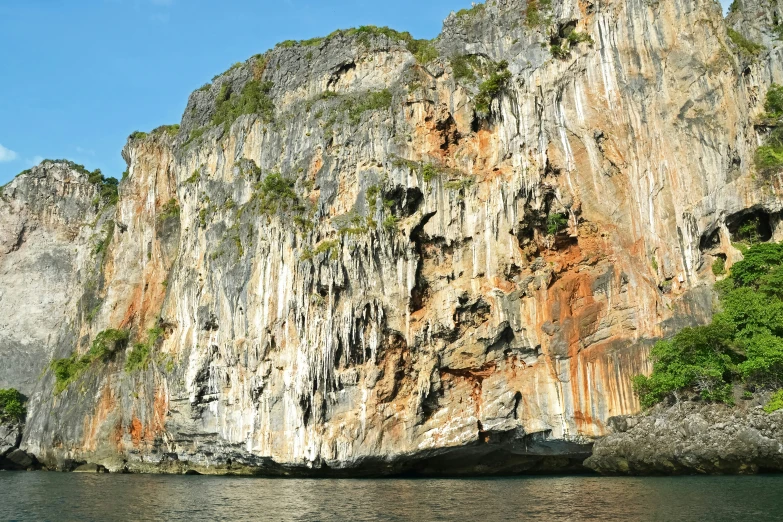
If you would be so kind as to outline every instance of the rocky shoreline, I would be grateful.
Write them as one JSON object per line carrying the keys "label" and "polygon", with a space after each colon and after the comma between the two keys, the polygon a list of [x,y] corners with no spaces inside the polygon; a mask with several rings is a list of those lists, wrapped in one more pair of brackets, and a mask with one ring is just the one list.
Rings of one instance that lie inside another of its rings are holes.
{"label": "rocky shoreline", "polygon": [[740,399],[735,406],[705,403],[700,401],[683,401],[673,404],[662,404],[638,416],[618,417],[609,420],[613,433],[595,442],[592,456],[585,461],[585,465],[601,474],[612,475],[745,474],[783,471],[783,410],[767,414],[763,409],[765,395],[746,400]]}
{"label": "rocky shoreline", "polygon": [[750,399],[740,399],[735,406],[691,400],[662,404],[639,415],[614,417],[609,420],[610,434],[590,444],[575,445],[567,450],[547,447],[532,437],[521,437],[510,441],[456,448],[450,450],[384,459],[357,461],[342,469],[331,468],[324,464],[314,467],[282,465],[261,457],[257,462],[227,459],[221,465],[205,464],[179,459],[175,454],[165,455],[154,463],[116,457],[96,463],[66,459],[60,462],[43,463],[19,447],[24,426],[17,424],[0,424],[0,470],[20,471],[35,470],[92,473],[184,474],[333,478],[424,476],[547,475],[597,472],[602,475],[636,475],[753,474],[783,471],[783,410],[767,414],[763,409],[768,394],[759,394]]}

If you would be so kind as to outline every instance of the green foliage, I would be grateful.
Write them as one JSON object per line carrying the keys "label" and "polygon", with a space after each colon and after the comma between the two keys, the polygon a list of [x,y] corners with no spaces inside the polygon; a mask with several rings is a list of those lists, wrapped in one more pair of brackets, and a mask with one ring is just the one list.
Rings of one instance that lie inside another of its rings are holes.
{"label": "green foliage", "polygon": [[121,181],[123,181],[127,179],[129,175],[129,171],[127,170],[125,171],[123,171],[121,179]]}
{"label": "green foliage", "polygon": [[768,174],[777,171],[783,167],[783,149],[779,149],[768,145],[764,145],[759,147],[756,151],[754,158],[754,162],[757,169],[764,174]]}
{"label": "green foliage", "polygon": [[527,25],[532,28],[537,26],[546,25],[550,22],[549,18],[545,18],[545,14],[551,9],[551,0],[528,0],[525,15],[525,20]]}
{"label": "green foliage", "polygon": [[760,226],[760,222],[758,218],[746,220],[741,226],[740,224],[735,234],[735,238],[750,245],[756,244],[759,240],[760,235],[759,230]]}
{"label": "green foliage", "polygon": [[754,158],[754,162],[757,169],[760,173],[766,176],[773,174],[783,169],[783,121],[783,86],[772,84],[766,95],[765,106],[766,114],[762,117],[766,120],[765,124],[772,127],[769,135],[762,146],[757,148]]}
{"label": "green foliage", "polygon": [[774,393],[770,399],[770,400],[764,407],[764,411],[771,414],[776,411],[783,409],[783,388]]}
{"label": "green foliage", "polygon": [[739,357],[734,349],[733,338],[734,331],[731,325],[719,323],[696,328],[687,328],[678,333],[671,341],[658,341],[650,353],[653,364],[653,372],[651,376],[636,376],[633,381],[634,390],[639,396],[643,407],[647,408],[661,401],[668,395],[690,387],[696,388],[704,399],[726,402],[730,397],[730,386],[726,379],[736,367]]}
{"label": "green foliage", "polygon": [[435,166],[427,162],[422,168],[422,177],[425,182],[429,182],[435,177],[439,174],[439,173]]}
{"label": "green foliage", "polygon": [[300,257],[300,260],[305,261],[309,260],[322,254],[330,254],[328,257],[332,260],[337,260],[338,254],[339,241],[335,240],[327,240],[322,242],[313,250],[305,249]]}
{"label": "green foliage", "polygon": [[115,178],[108,178],[102,177],[99,186],[99,196],[104,205],[110,206],[117,205],[119,198],[118,189],[119,181]]}
{"label": "green foliage", "polygon": [[134,131],[129,137],[130,140],[140,140],[145,139],[148,135],[147,133],[139,131]]}
{"label": "green foliage", "polygon": [[186,184],[193,184],[197,183],[200,179],[201,174],[199,169],[196,169],[189,178],[188,178],[183,182]]}
{"label": "green foliage", "polygon": [[477,56],[473,55],[458,55],[450,58],[450,61],[455,79],[458,81],[475,81],[476,77],[476,70],[480,68],[481,64]]}
{"label": "green foliage", "polygon": [[288,179],[277,173],[271,173],[264,180],[255,185],[256,191],[254,198],[259,204],[259,208],[261,212],[268,215],[290,211],[300,211],[304,210],[299,198],[294,189],[295,184],[294,180]]}
{"label": "green foliage", "polygon": [[387,110],[392,106],[393,94],[387,89],[380,91],[371,91],[357,97],[346,100],[345,105],[348,110],[349,118],[350,122],[354,125],[359,123],[363,114],[368,111]]}
{"label": "green foliage", "polygon": [[570,44],[575,45],[582,43],[587,43],[590,45],[594,45],[594,41],[591,35],[587,33],[582,33],[573,31],[568,34],[567,38]]}
{"label": "green foliage", "polygon": [[66,162],[69,167],[88,176],[88,182],[97,186],[99,192],[94,201],[96,205],[100,203],[109,206],[115,205],[118,201],[118,188],[119,182],[116,178],[110,177],[105,177],[99,168],[89,173],[85,167],[71,162]]}
{"label": "green foliage", "polygon": [[227,128],[240,116],[248,114],[259,114],[265,123],[271,123],[274,118],[274,104],[268,95],[273,86],[272,82],[260,82],[252,79],[243,87],[242,92],[238,95],[231,90],[231,86],[227,83],[223,84],[216,100],[216,109],[211,121],[212,125],[223,125]]}
{"label": "green foliage", "polygon": [[398,225],[399,220],[398,217],[391,213],[386,216],[383,222],[383,226],[386,230],[391,231],[396,230]]}
{"label": "green foliage", "polygon": [[112,357],[118,349],[124,348],[129,338],[129,334],[128,330],[109,329],[101,332],[94,339],[90,349],[84,357],[88,358],[90,363],[97,360],[105,361]]}
{"label": "green foliage", "polygon": [[742,382],[749,386],[776,389],[783,387],[783,244],[759,244],[747,248],[744,259],[733,265],[729,277],[717,285],[720,297],[721,311],[715,315],[710,325],[683,330],[670,340],[657,343],[651,353],[654,365],[651,377],[637,376],[634,380],[634,387],[644,407],[648,407],[679,391],[690,389],[699,392],[704,399],[731,403],[731,383]]}
{"label": "green foliage", "polygon": [[444,184],[444,188],[448,190],[462,191],[466,190],[472,186],[476,181],[472,178],[468,177],[464,177],[456,180],[450,180]]}
{"label": "green foliage", "polygon": [[424,64],[430,63],[439,57],[439,53],[433,42],[431,40],[421,39],[412,39],[407,42],[407,48],[414,56],[419,63]]}
{"label": "green foliage", "polygon": [[567,215],[560,213],[550,214],[547,218],[547,235],[556,235],[566,227],[568,223],[568,219]]}
{"label": "green foliage", "polygon": [[490,106],[492,101],[506,86],[511,77],[511,73],[508,69],[508,64],[505,60],[495,65],[494,69],[488,79],[481,83],[478,93],[475,100],[477,113],[488,114],[490,110]]}
{"label": "green foliage", "polygon": [[717,257],[714,261],[712,265],[712,270],[713,274],[718,277],[726,274],[725,265],[725,260],[721,257]]}
{"label": "green foliage", "polygon": [[21,422],[26,418],[25,397],[16,389],[0,389],[0,420],[13,420]]}
{"label": "green foliage", "polygon": [[177,218],[180,213],[180,208],[176,199],[172,197],[168,202],[164,204],[158,217],[159,221],[164,221],[173,218]]}
{"label": "green foliage", "polygon": [[748,39],[732,28],[727,28],[727,33],[732,42],[736,45],[742,54],[748,57],[756,57],[765,47]]}
{"label": "green foliage", "polygon": [[366,198],[368,206],[371,213],[376,209],[377,205],[378,198],[380,194],[381,188],[377,185],[373,185],[367,188],[366,194]]}
{"label": "green foliage", "polygon": [[128,356],[125,366],[125,372],[130,373],[141,370],[146,370],[151,360],[150,354],[155,345],[164,332],[162,328],[157,327],[148,330],[148,337],[146,343],[136,343]]}
{"label": "green foliage", "polygon": [[550,51],[555,58],[562,59],[567,58],[570,52],[569,49],[564,47],[560,45],[550,45]]}
{"label": "green foliage", "polygon": [[740,10],[742,6],[741,4],[741,0],[733,0],[728,9],[729,13],[733,13],[738,11]]}
{"label": "green foliage", "polygon": [[456,16],[463,24],[469,21],[478,16],[483,12],[485,8],[485,4],[477,4],[470,8],[457,11]]}
{"label": "green foliage", "polygon": [[107,251],[113,237],[115,225],[114,220],[110,220],[105,223],[103,227],[104,234],[104,239],[100,241],[93,246],[92,255],[97,256],[103,254]]}
{"label": "green foliage", "polygon": [[765,109],[769,118],[778,118],[783,117],[783,86],[775,84],[772,84],[767,93],[765,103]]}
{"label": "green foliage", "polygon": [[194,141],[199,139],[205,134],[209,127],[202,127],[191,131],[187,140],[183,143],[183,147],[186,147]]}
{"label": "green foliage", "polygon": [[100,332],[94,339],[90,349],[87,353],[80,357],[75,352],[71,357],[52,361],[51,368],[55,376],[55,395],[60,394],[73,382],[80,378],[94,362],[99,361],[105,362],[112,358],[117,351],[125,347],[129,338],[129,331],[110,329]]}
{"label": "green foliage", "polygon": [[179,132],[180,128],[180,124],[174,124],[170,125],[163,125],[156,128],[150,133],[154,135],[156,134],[160,134],[164,133],[170,135],[168,136],[176,137]]}
{"label": "green foliage", "polygon": [[438,55],[437,49],[431,40],[413,38],[410,33],[397,31],[388,27],[381,27],[368,25],[346,30],[336,30],[328,36],[299,41],[288,40],[280,43],[275,47],[284,48],[292,48],[300,45],[307,47],[318,46],[337,36],[348,37],[357,37],[357,42],[364,47],[370,48],[372,38],[385,37],[391,40],[403,42],[419,63],[425,64],[437,59]]}

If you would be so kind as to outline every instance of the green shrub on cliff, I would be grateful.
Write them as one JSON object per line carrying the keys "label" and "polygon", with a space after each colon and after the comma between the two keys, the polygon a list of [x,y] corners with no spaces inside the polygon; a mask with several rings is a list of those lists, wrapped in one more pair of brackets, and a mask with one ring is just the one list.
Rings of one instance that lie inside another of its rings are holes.
{"label": "green shrub on cliff", "polygon": [[505,88],[511,78],[511,73],[508,69],[508,64],[505,60],[494,66],[489,78],[479,85],[479,92],[475,99],[476,108],[477,112],[484,114],[488,114],[492,100],[500,94]]}
{"label": "green shrub on cliff", "polygon": [[762,122],[765,127],[772,127],[763,145],[756,150],[754,160],[757,170],[764,175],[773,174],[783,169],[783,120],[783,86],[772,84],[767,93],[764,107],[766,112],[762,117]]}
{"label": "green shrub on cliff", "polygon": [[768,403],[764,407],[764,411],[767,413],[772,413],[779,410],[783,409],[783,389],[773,394]]}
{"label": "green shrub on cliff", "polygon": [[732,402],[731,386],[738,382],[752,388],[779,389],[783,387],[783,244],[767,244],[755,244],[747,249],[742,260],[732,266],[729,277],[717,284],[721,307],[710,325],[682,330],[670,340],[658,342],[652,350],[653,371],[650,376],[638,376],[634,378],[634,388],[644,407],[649,407],[669,396],[677,397],[680,392],[694,391],[699,393],[703,399],[722,402]]}
{"label": "green shrub on cliff", "polygon": [[783,117],[783,86],[775,84],[773,83],[767,93],[765,102],[766,118],[779,118]]}
{"label": "green shrub on cliff", "polygon": [[737,46],[742,54],[751,57],[755,57],[766,47],[750,40],[735,30],[728,28],[727,33],[732,42]]}
{"label": "green shrub on cliff", "polygon": [[24,405],[25,399],[23,395],[16,389],[0,389],[0,420],[10,420],[23,421],[26,415],[26,409]]}
{"label": "green shrub on cliff", "polygon": [[129,338],[128,330],[107,329],[97,334],[91,345],[90,350],[81,357],[75,353],[69,357],[52,361],[51,368],[55,376],[55,394],[59,394],[63,391],[73,382],[79,379],[88,368],[96,361],[109,361],[117,351],[124,349]]}
{"label": "green shrub on cliff", "polygon": [[125,366],[125,372],[132,373],[139,370],[146,370],[151,359],[150,356],[153,348],[164,332],[162,328],[157,327],[148,330],[148,337],[146,343],[136,343],[128,356]]}
{"label": "green shrub on cliff", "polygon": [[568,223],[568,219],[567,215],[560,213],[552,213],[547,218],[547,231],[548,235],[554,235],[558,234],[561,230],[565,229]]}
{"label": "green shrub on cliff", "polygon": [[216,109],[211,121],[213,125],[220,125],[229,126],[241,116],[247,114],[259,114],[265,123],[271,122],[274,118],[274,104],[268,95],[273,86],[272,82],[261,82],[253,80],[246,83],[239,95],[233,92],[230,84],[224,83],[218,95],[216,102]]}

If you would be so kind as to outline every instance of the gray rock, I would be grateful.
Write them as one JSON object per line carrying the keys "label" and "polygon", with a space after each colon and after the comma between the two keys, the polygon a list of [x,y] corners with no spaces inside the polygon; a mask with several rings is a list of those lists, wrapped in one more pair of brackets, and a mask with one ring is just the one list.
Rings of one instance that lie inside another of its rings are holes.
{"label": "gray rock", "polygon": [[[649,470],[712,468],[739,470],[748,446],[767,453],[775,432],[762,422],[749,431],[727,419],[719,431],[707,409],[686,422],[629,419],[640,407],[631,387],[632,376],[650,371],[649,348],[656,338],[711,319],[714,297],[711,264],[718,255],[729,265],[742,257],[732,245],[732,229],[753,212],[769,224],[774,240],[783,239],[781,183],[759,179],[752,160],[763,133],[754,123],[770,84],[783,82],[783,44],[773,39],[752,63],[733,51],[719,4],[711,0],[672,0],[665,2],[591,2],[556,0],[542,18],[552,26],[529,26],[526,0],[495,0],[448,17],[434,46],[440,56],[424,64],[394,35],[346,32],[306,44],[283,45],[231,69],[191,95],[177,135],[159,131],[129,140],[122,152],[129,169],[116,205],[102,208],[88,176],[64,162],[46,162],[15,178],[0,196],[0,387],[16,387],[30,397],[22,447],[52,468],[69,469],[83,462],[107,463],[112,470],[217,473],[482,473],[572,469],[611,425],[631,440],[645,426],[641,444],[618,447],[628,470],[660,454]],[[51,360],[86,354],[101,330],[129,328],[129,346],[87,367],[65,390],[57,390]],[[257,86],[265,112],[212,123],[248,87]],[[780,3],[752,0],[745,16],[767,35]],[[491,97],[484,82],[501,62],[508,62],[509,81]],[[131,372],[124,368],[138,343],[150,356]],[[655,443],[666,446],[651,457],[638,448]],[[566,229],[548,230],[555,213]],[[703,457],[690,449],[696,441],[705,448]],[[460,62],[476,68],[458,76]]]}
{"label": "gray rock", "polygon": [[696,473],[719,474],[733,473],[746,474],[764,471],[783,471],[783,431],[776,429],[783,416],[783,411],[770,414],[742,403],[735,407],[718,404],[707,405],[691,402],[683,402],[672,406],[658,406],[643,415],[632,417],[637,425],[608,435],[595,443],[592,456],[585,461],[585,465],[603,474],[625,474],[636,475],[659,474],[689,474]]}
{"label": "gray rock", "polygon": [[4,460],[6,469],[17,470],[24,470],[33,466],[36,462],[35,457],[18,448],[17,448],[6,454]]}
{"label": "gray rock", "polygon": [[20,424],[13,422],[0,422],[0,458],[4,457],[7,454],[14,449],[18,447],[21,441],[22,433],[22,428]]}

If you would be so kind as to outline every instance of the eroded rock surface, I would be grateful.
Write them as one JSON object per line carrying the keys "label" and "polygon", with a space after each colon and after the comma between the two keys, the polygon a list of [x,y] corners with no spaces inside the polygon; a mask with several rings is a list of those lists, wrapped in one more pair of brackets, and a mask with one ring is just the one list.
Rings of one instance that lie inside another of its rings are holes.
{"label": "eroded rock surface", "polygon": [[[753,170],[753,154],[765,132],[753,126],[771,82],[783,83],[782,42],[766,39],[767,48],[751,61],[740,55],[728,38],[719,5],[711,0],[656,2],[558,0],[540,19],[552,19],[552,32],[530,18],[525,0],[494,0],[445,21],[434,61],[418,60],[404,42],[379,34],[341,33],[319,41],[277,47],[234,68],[191,95],[179,130],[130,139],[123,153],[130,169],[115,207],[96,205],[95,188],[62,163],[44,163],[5,186],[0,207],[0,352],[11,362],[0,369],[0,386],[15,386],[31,397],[22,448],[52,467],[87,461],[114,471],[349,474],[529,472],[576,468],[589,453],[593,440],[608,433],[607,419],[639,411],[629,378],[649,370],[648,348],[654,340],[712,316],[712,261],[740,259],[731,234],[750,218],[760,218],[770,238],[782,239],[780,179],[761,179]],[[49,362],[87,351],[100,331],[127,328],[132,340],[121,352],[94,363],[58,395]],[[244,93],[255,96],[257,112],[225,121],[228,106]],[[489,97],[480,85],[506,61],[509,79]],[[126,361],[137,343],[148,343],[148,359],[126,371]]]}
{"label": "eroded rock surface", "polygon": [[736,407],[687,401],[674,405],[659,406],[642,416],[614,419],[613,425],[616,432],[596,442],[593,455],[584,462],[589,467],[603,474],[649,475],[654,474],[749,474],[764,471],[783,472],[783,411],[766,414],[758,400],[748,401],[741,400]]}

